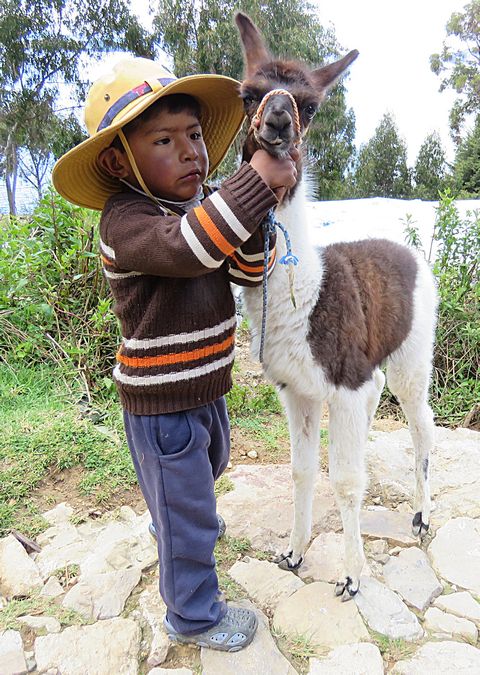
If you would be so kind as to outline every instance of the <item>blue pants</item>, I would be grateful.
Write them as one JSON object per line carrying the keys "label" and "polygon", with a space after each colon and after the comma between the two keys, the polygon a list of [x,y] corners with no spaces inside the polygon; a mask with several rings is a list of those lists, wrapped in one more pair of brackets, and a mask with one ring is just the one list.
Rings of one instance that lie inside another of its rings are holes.
{"label": "blue pants", "polygon": [[159,561],[160,593],[167,606],[167,618],[176,631],[183,633],[200,632],[218,623],[226,612],[226,604],[218,599],[218,583],[213,552],[218,533],[214,481],[222,474],[229,460],[230,442],[230,431],[225,399],[221,398],[207,405],[183,412],[146,416],[132,415],[124,410],[124,421],[128,443],[140,486],[157,533]]}

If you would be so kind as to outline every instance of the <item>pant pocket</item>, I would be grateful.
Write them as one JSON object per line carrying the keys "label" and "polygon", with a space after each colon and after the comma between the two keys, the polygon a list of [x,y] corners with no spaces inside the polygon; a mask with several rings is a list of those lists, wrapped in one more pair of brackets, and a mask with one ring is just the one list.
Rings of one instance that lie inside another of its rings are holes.
{"label": "pant pocket", "polygon": [[184,412],[180,412],[154,416],[155,433],[151,435],[155,438],[158,452],[163,457],[179,454],[188,451],[192,444],[193,436],[193,429],[188,414]]}

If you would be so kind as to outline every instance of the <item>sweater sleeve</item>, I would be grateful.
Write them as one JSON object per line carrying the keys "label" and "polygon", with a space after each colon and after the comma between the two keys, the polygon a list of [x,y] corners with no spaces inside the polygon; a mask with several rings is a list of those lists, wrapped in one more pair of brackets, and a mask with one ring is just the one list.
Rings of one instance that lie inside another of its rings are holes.
{"label": "sweater sleeve", "polygon": [[111,208],[105,210],[100,225],[100,246],[107,276],[115,278],[144,274],[173,277],[193,277],[216,271],[239,246],[248,240],[270,208],[277,203],[275,195],[250,165],[245,163],[234,175],[223,183],[220,189],[204,200],[202,204],[182,216],[164,215],[156,204],[144,197],[112,201]]}
{"label": "sweater sleeve", "polygon": [[[229,267],[228,274],[231,282],[242,286],[256,286],[261,284],[263,280],[264,256],[264,250],[265,246],[263,229],[259,226],[250,237],[243,245],[236,249],[229,259]],[[274,269],[276,261],[276,251],[275,247],[276,239],[276,234],[271,234],[269,238],[268,277]]]}

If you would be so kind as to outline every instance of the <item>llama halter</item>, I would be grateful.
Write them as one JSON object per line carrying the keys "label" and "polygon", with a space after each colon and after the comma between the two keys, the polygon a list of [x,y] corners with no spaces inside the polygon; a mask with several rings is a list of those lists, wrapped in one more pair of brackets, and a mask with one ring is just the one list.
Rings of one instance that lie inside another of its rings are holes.
{"label": "llama halter", "polygon": [[294,144],[296,146],[300,145],[302,141],[300,118],[297,104],[295,99],[289,91],[284,89],[273,89],[264,95],[256,112],[252,118],[251,124],[251,128],[256,136],[258,131],[267,101],[273,96],[278,95],[284,95],[288,97],[293,107],[293,120],[297,139]]}

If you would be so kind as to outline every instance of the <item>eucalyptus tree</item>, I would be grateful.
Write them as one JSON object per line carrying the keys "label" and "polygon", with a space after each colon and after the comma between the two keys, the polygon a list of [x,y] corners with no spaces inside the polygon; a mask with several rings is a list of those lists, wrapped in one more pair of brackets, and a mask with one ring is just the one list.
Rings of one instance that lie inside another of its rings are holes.
{"label": "eucalyptus tree", "polygon": [[[61,112],[60,94],[65,85],[71,87],[71,95],[79,100],[84,97],[86,85],[82,76],[82,68],[88,58],[98,58],[107,51],[123,50],[142,55],[152,55],[152,43],[136,17],[130,12],[128,0],[4,0],[0,0],[0,172],[6,183],[10,212],[15,213],[15,193],[17,177],[22,161],[24,174],[29,172],[27,154],[35,167],[33,182],[41,180],[42,167],[53,155],[53,151],[62,152],[64,148],[59,146],[59,138],[70,145],[73,138],[78,139],[79,128],[74,123],[69,110]],[[58,132],[55,139],[52,130]]]}
{"label": "eucalyptus tree", "polygon": [[450,112],[450,124],[452,136],[457,143],[461,141],[463,123],[469,114],[480,114],[480,0],[472,0],[459,11],[452,14],[446,26],[446,37],[443,43],[441,52],[434,54],[429,58],[432,71],[441,77],[440,90],[452,89],[459,95]]}

